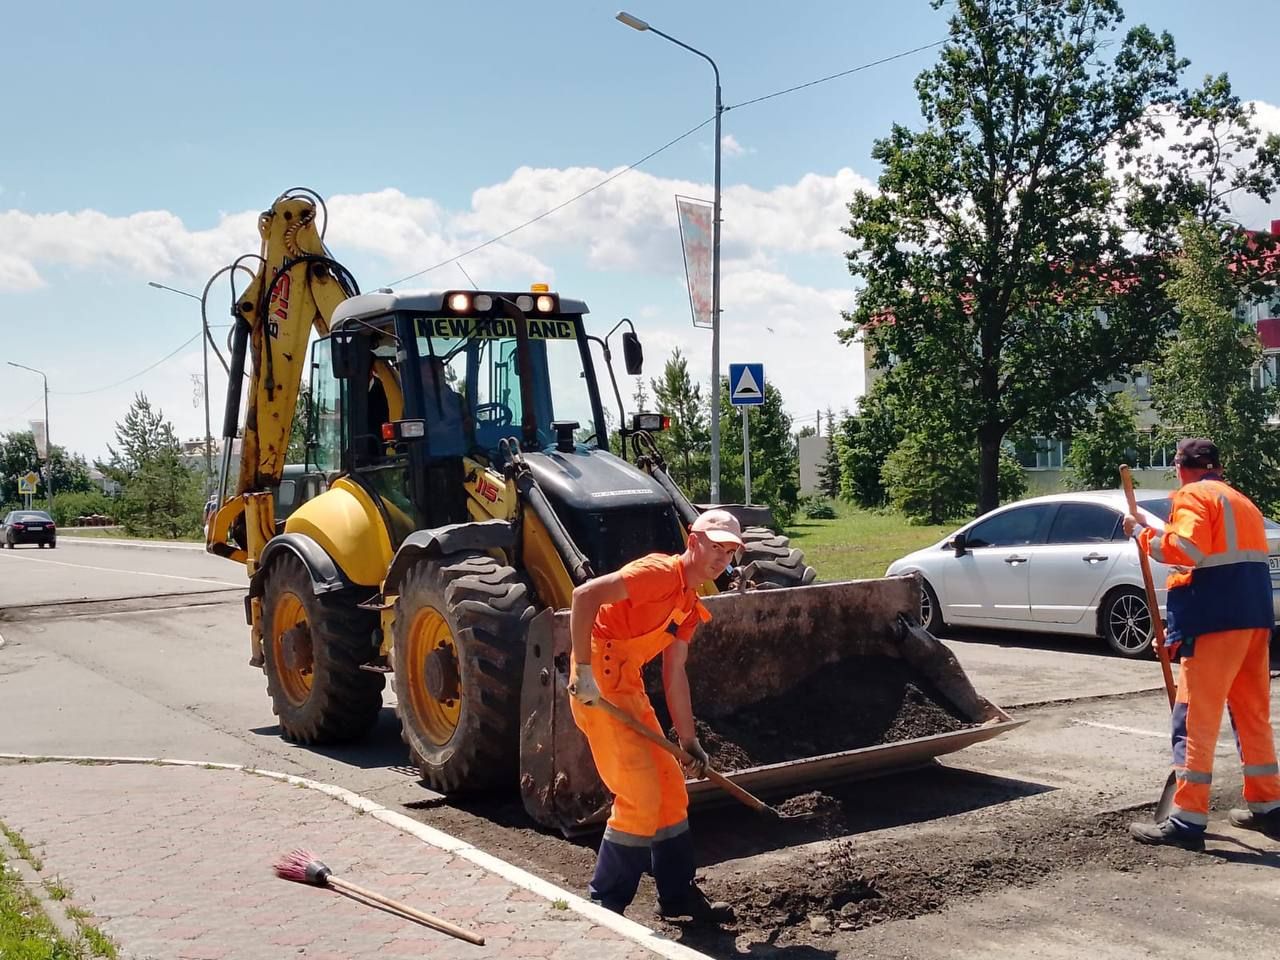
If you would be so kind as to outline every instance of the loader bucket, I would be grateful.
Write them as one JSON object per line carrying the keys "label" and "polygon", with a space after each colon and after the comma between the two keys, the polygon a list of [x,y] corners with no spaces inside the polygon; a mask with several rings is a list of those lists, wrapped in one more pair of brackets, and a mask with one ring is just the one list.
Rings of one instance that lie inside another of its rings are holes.
{"label": "loader bucket", "polygon": [[[704,600],[714,619],[700,627],[691,645],[687,669],[699,734],[715,765],[752,793],[796,792],[839,779],[866,776],[922,765],[937,757],[995,737],[1021,725],[976,692],[950,650],[917,625],[921,587],[915,577],[896,577],[717,595]],[[538,822],[572,836],[595,827],[607,817],[610,795],[599,779],[585,739],[572,720],[566,692],[570,645],[568,612],[543,611],[531,623],[522,696],[521,791],[526,810]],[[688,782],[691,804],[723,800],[723,795],[707,780]],[[645,677],[660,718],[666,724],[660,677]]]}

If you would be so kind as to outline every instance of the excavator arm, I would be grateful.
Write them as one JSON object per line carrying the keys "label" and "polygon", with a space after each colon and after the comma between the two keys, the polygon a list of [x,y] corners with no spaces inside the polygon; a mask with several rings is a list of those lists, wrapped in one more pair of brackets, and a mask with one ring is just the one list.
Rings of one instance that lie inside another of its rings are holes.
{"label": "excavator arm", "polygon": [[[247,564],[252,576],[260,553],[275,532],[273,490],[282,478],[299,391],[306,371],[308,338],[312,329],[320,336],[328,335],[332,313],[341,302],[359,292],[352,275],[328,255],[317,220],[317,198],[310,191],[290,190],[258,218],[262,249],[255,278],[232,307],[234,323],[229,386],[225,410],[217,511],[206,530],[208,551]],[[234,487],[229,487],[230,465],[239,425],[246,362],[249,371],[239,470]]]}

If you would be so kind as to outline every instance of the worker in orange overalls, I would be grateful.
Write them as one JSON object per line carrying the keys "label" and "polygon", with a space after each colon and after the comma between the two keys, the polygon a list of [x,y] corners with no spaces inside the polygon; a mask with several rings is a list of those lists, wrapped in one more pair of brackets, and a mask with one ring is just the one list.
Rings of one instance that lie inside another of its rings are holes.
{"label": "worker in orange overalls", "polygon": [[[723,921],[732,917],[727,905],[710,904],[694,884],[695,862],[687,815],[685,776],[702,777],[708,758],[696,735],[685,665],[695,628],[711,616],[696,595],[697,587],[723,573],[743,545],[738,520],[725,510],[708,510],[692,523],[682,555],[651,554],[574,589],[569,620],[573,650],[570,672],[571,709],[577,725],[586,735],[598,772],[615,797],[588,891],[592,899],[621,914],[634,898],[642,874],[649,870],[655,879],[661,916]],[[671,756],[592,705],[601,696],[658,732],[663,732],[644,688],[642,667],[661,652],[663,659],[663,678],[666,703],[682,747],[695,761],[685,769]]]}
{"label": "worker in orange overalls", "polygon": [[1172,814],[1159,824],[1131,823],[1130,834],[1141,842],[1203,850],[1209,810],[1214,756],[1224,704],[1229,708],[1243,767],[1246,808],[1229,811],[1232,824],[1280,838],[1280,776],[1270,723],[1269,644],[1274,621],[1264,519],[1255,504],[1223,481],[1217,446],[1208,439],[1190,438],[1180,441],[1175,459],[1180,489],[1173,494],[1171,513],[1162,533],[1143,526],[1137,516],[1124,517],[1126,535],[1138,530],[1138,547],[1157,561],[1175,566],[1167,580],[1167,644],[1171,657],[1180,656],[1179,684],[1172,716],[1173,764],[1177,779]]}

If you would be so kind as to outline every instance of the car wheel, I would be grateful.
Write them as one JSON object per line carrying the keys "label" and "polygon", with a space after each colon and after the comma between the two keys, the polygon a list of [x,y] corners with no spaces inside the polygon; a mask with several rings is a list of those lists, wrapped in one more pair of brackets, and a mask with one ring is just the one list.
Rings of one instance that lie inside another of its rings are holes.
{"label": "car wheel", "polygon": [[1151,649],[1152,629],[1151,613],[1144,592],[1131,587],[1118,590],[1112,594],[1104,604],[1100,618],[1100,628],[1103,637],[1114,652],[1128,658],[1137,658],[1149,655]]}
{"label": "car wheel", "polygon": [[921,594],[920,621],[923,628],[927,631],[935,634],[944,629],[946,625],[941,613],[941,606],[935,591],[929,583],[921,578]]}
{"label": "car wheel", "polygon": [[56,549],[57,543],[56,539],[51,541],[50,541],[48,545],[50,549]]}

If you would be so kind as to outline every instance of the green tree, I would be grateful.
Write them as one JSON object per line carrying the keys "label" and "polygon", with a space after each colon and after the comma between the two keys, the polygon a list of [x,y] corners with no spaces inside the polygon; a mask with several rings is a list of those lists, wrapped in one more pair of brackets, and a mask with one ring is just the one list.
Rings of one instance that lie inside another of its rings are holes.
{"label": "green tree", "polygon": [[[780,390],[766,382],[763,404],[748,408],[750,420],[752,503],[770,506],[779,529],[785,528],[792,520],[799,502],[798,462],[792,435],[792,418],[786,414]],[[742,409],[731,405],[728,377],[722,377],[719,394],[721,406],[721,499],[726,502],[743,502],[745,497],[743,459]]]}
{"label": "green tree", "polygon": [[171,422],[165,419],[161,410],[152,407],[145,394],[138,392],[123,421],[115,426],[116,447],[108,446],[109,460],[97,464],[104,473],[122,486],[118,512],[127,531],[134,534],[175,538],[199,532],[201,521],[201,490],[198,478],[182,461],[180,444]]}
{"label": "green tree", "polygon": [[[8,432],[0,436],[0,502],[19,502],[17,479],[29,470],[34,470],[43,476],[37,492],[37,499],[45,497],[44,473],[37,458],[33,433],[29,430]],[[54,444],[50,451],[55,498],[63,493],[84,492],[92,489],[88,465],[84,457],[78,454],[69,454],[64,447]]]}
{"label": "green tree", "polygon": [[[936,64],[915,81],[924,128],[897,126],[872,149],[883,169],[876,192],[861,191],[851,201],[849,268],[865,287],[841,337],[847,341],[863,330],[877,363],[899,382],[903,425],[914,434],[941,424],[949,434],[976,442],[979,453],[976,499],[980,512],[998,505],[1000,452],[1006,435],[1023,430],[1065,435],[1113,380],[1147,358],[1172,321],[1158,257],[1132,255],[1136,248],[1156,254],[1177,245],[1174,224],[1180,210],[1207,217],[1223,210],[1232,190],[1269,197],[1277,175],[1278,137],[1260,144],[1248,107],[1235,98],[1225,77],[1211,78],[1196,92],[1180,88],[1185,66],[1170,37],[1140,26],[1116,37],[1123,15],[1116,0],[956,0],[949,38]],[[1171,127],[1187,148],[1158,154],[1154,142]]]}
{"label": "green tree", "polygon": [[[978,468],[977,449],[969,441],[942,433],[913,432],[907,435],[887,458],[882,469],[882,478],[890,503],[912,524],[938,524],[974,515],[974,482]],[[1009,452],[1002,448],[999,462],[998,489],[1002,499],[1017,499],[1026,492],[1025,472]]]}
{"label": "green tree", "polygon": [[1180,320],[1178,333],[1166,343],[1154,372],[1151,392],[1154,408],[1169,433],[1211,437],[1219,447],[1229,480],[1267,512],[1280,509],[1280,432],[1268,424],[1280,413],[1280,392],[1274,383],[1254,384],[1252,372],[1262,358],[1255,326],[1236,311],[1243,291],[1232,267],[1240,254],[1227,233],[1212,225],[1188,221],[1181,228],[1184,253],[1176,259],[1166,289],[1177,305]]}
{"label": "green tree", "polygon": [[[305,464],[307,456],[307,441],[310,419],[310,389],[305,386],[298,392],[286,456],[286,464]],[[446,370],[451,369],[446,366]]]}
{"label": "green tree", "polygon": [[841,466],[836,443],[834,413],[828,408],[827,415],[827,441],[824,461],[818,472],[818,483],[819,491],[825,496],[832,499],[839,497],[841,492]]}
{"label": "green tree", "polygon": [[1139,453],[1145,446],[1139,437],[1135,402],[1128,392],[1116,392],[1098,402],[1090,417],[1072,436],[1068,457],[1066,483],[1072,489],[1082,490],[1116,488],[1120,485],[1119,464],[1124,463],[1135,468],[1145,466]]}
{"label": "green tree", "polygon": [[687,360],[677,347],[665,364],[662,377],[651,382],[659,411],[671,418],[670,428],[655,436],[660,450],[667,462],[673,478],[690,499],[696,502],[704,500],[709,496],[709,435],[701,388],[689,376]]}
{"label": "green tree", "polygon": [[887,395],[885,381],[877,381],[860,401],[857,415],[845,415],[840,422],[837,432],[836,445],[841,474],[840,498],[868,509],[883,507],[888,501],[881,473],[887,457],[902,441],[904,434]]}

